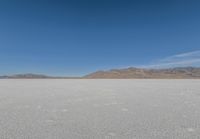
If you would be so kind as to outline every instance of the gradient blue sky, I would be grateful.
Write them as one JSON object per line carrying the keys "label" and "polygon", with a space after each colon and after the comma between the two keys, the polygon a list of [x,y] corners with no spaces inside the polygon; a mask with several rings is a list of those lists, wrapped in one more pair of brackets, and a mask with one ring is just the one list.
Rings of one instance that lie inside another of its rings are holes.
{"label": "gradient blue sky", "polygon": [[[191,53],[196,55],[195,59],[200,63],[200,0],[0,0],[0,74],[28,73],[30,72],[57,75],[76,76],[97,70],[126,67],[131,66],[150,66],[156,63],[162,64],[162,62],[166,63],[166,57],[172,64],[174,59],[179,55],[189,54],[191,59]],[[194,61],[192,64],[195,65]]]}

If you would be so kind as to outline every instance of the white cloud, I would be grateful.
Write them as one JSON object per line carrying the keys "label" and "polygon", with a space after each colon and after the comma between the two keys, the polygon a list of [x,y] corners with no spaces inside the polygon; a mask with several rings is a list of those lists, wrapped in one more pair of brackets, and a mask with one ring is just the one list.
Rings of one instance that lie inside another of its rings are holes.
{"label": "white cloud", "polygon": [[180,54],[175,55],[174,57],[191,57],[192,55],[192,57],[196,56],[200,57],[200,50],[196,51],[194,51]]}
{"label": "white cloud", "polygon": [[178,67],[182,67],[191,66],[200,67],[200,50],[196,50],[198,51],[195,51],[184,53],[179,54],[167,57],[163,59],[157,61],[152,64],[145,66],[142,67],[151,68],[165,68]]}

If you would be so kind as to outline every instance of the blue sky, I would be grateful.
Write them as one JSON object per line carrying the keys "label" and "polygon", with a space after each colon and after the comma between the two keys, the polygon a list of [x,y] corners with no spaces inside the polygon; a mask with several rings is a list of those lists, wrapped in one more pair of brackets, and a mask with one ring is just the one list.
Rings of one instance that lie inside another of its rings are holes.
{"label": "blue sky", "polygon": [[[0,74],[6,74],[25,73],[29,72],[55,75],[76,76],[82,75],[89,72],[100,70],[133,66],[144,67],[158,67],[181,66],[200,66],[200,56],[200,1],[196,0],[104,0],[0,0]],[[185,56],[180,58],[180,55]]]}

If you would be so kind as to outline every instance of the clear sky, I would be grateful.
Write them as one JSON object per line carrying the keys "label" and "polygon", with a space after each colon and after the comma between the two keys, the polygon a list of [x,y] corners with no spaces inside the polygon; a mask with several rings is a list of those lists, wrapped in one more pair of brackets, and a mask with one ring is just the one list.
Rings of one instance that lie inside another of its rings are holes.
{"label": "clear sky", "polygon": [[0,74],[29,73],[29,72],[56,75],[64,75],[69,76],[80,75],[97,70],[101,70],[113,68],[119,68],[133,66],[144,66],[161,65],[166,62],[177,63],[176,59],[183,59],[189,57],[190,64],[197,65],[200,61],[200,0],[0,0]]}

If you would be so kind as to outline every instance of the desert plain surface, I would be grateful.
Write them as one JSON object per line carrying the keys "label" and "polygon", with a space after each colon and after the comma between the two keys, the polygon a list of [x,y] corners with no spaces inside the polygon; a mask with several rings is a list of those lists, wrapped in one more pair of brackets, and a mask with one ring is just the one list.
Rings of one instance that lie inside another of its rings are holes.
{"label": "desert plain surface", "polygon": [[186,80],[166,79],[108,79],[34,79],[2,79],[0,82],[0,139],[200,139],[200,80],[196,80],[188,79]]}

